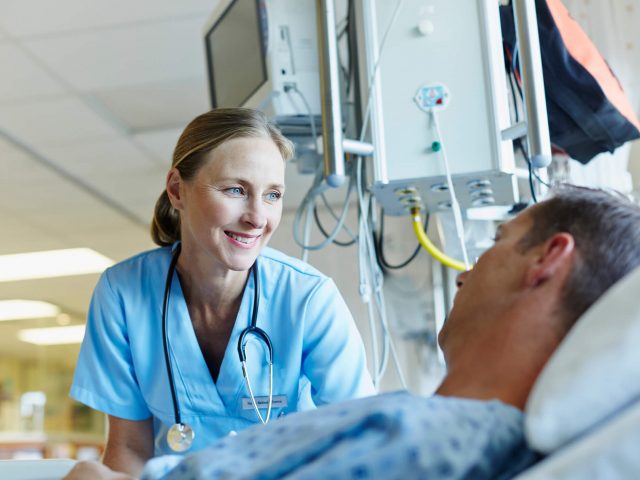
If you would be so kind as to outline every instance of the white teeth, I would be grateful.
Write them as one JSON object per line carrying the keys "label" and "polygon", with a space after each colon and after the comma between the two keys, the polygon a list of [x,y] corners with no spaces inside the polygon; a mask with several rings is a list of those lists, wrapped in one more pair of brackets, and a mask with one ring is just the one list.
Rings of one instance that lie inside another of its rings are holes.
{"label": "white teeth", "polygon": [[255,236],[254,238],[242,237],[234,234],[230,232],[227,232],[227,235],[235,240],[240,242],[244,244],[249,244],[254,242],[255,240]]}

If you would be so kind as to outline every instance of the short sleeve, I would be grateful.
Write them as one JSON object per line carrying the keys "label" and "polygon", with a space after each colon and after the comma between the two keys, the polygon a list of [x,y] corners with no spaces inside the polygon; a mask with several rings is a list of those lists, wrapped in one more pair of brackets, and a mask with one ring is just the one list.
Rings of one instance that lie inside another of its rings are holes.
{"label": "short sleeve", "polygon": [[142,420],[151,416],[137,381],[131,353],[122,297],[115,293],[109,279],[109,269],[101,277],[94,291],[89,310],[85,335],[80,351],[70,394],[74,399],[106,414],[130,420]]}
{"label": "short sleeve", "polygon": [[319,405],[376,394],[375,389],[366,365],[366,357],[363,343],[352,316],[348,308],[333,281],[327,277],[311,292],[305,313],[304,340],[302,363],[303,373],[310,380],[312,397],[315,404]]}

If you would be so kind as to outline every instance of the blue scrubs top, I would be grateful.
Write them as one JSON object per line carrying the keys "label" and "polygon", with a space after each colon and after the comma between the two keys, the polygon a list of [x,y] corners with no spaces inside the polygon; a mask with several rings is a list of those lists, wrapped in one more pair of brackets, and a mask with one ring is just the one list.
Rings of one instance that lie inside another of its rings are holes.
{"label": "blue scrubs top", "polygon": [[[93,294],[88,316],[86,333],[80,352],[71,392],[74,399],[106,414],[130,420],[142,420],[153,416],[156,455],[171,453],[166,441],[166,432],[175,422],[162,339],[162,302],[172,249],[165,247],[142,253],[107,269],[102,275]],[[266,247],[258,259],[260,294],[257,323],[271,338],[274,356],[273,395],[286,397],[287,406],[272,409],[272,418],[289,412],[311,409],[315,406],[368,395],[375,393],[366,365],[363,343],[348,309],[332,280],[309,265]],[[177,274],[174,273],[167,318],[169,352],[182,421],[194,428],[195,437],[191,452],[201,449],[221,437],[259,422],[255,410],[246,400],[249,396],[242,374],[237,349],[238,335],[250,324],[254,297],[253,275],[249,275],[238,314],[221,364],[217,382],[213,381],[195,335]],[[269,379],[266,349],[253,335],[247,345],[247,366],[253,391],[256,397],[267,396]],[[264,418],[267,409],[260,409]]]}

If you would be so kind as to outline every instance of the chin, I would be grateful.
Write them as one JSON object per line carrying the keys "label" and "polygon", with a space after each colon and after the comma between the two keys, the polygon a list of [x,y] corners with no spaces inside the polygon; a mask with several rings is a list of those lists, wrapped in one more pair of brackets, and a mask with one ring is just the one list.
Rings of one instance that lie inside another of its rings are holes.
{"label": "chin", "polygon": [[235,271],[246,271],[250,269],[255,262],[257,257],[259,253],[256,255],[247,256],[243,256],[240,258],[232,258],[227,262],[227,266],[230,270]]}

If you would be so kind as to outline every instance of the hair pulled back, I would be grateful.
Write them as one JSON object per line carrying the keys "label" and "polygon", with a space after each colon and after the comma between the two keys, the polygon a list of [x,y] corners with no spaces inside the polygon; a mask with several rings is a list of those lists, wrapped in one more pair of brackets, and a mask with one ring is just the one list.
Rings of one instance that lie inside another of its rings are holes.
{"label": "hair pulled back", "polygon": [[[248,137],[262,137],[270,138],[276,144],[285,162],[294,156],[294,148],[292,142],[282,135],[278,128],[269,121],[263,113],[255,110],[243,108],[221,108],[209,111],[197,117],[188,124],[179,138],[174,151],[171,167],[177,169],[184,180],[192,179],[207,161],[207,154],[220,145],[230,139]],[[180,239],[180,214],[171,204],[167,193],[165,189],[157,200],[151,226],[151,236],[153,241],[160,246],[169,246]]]}

